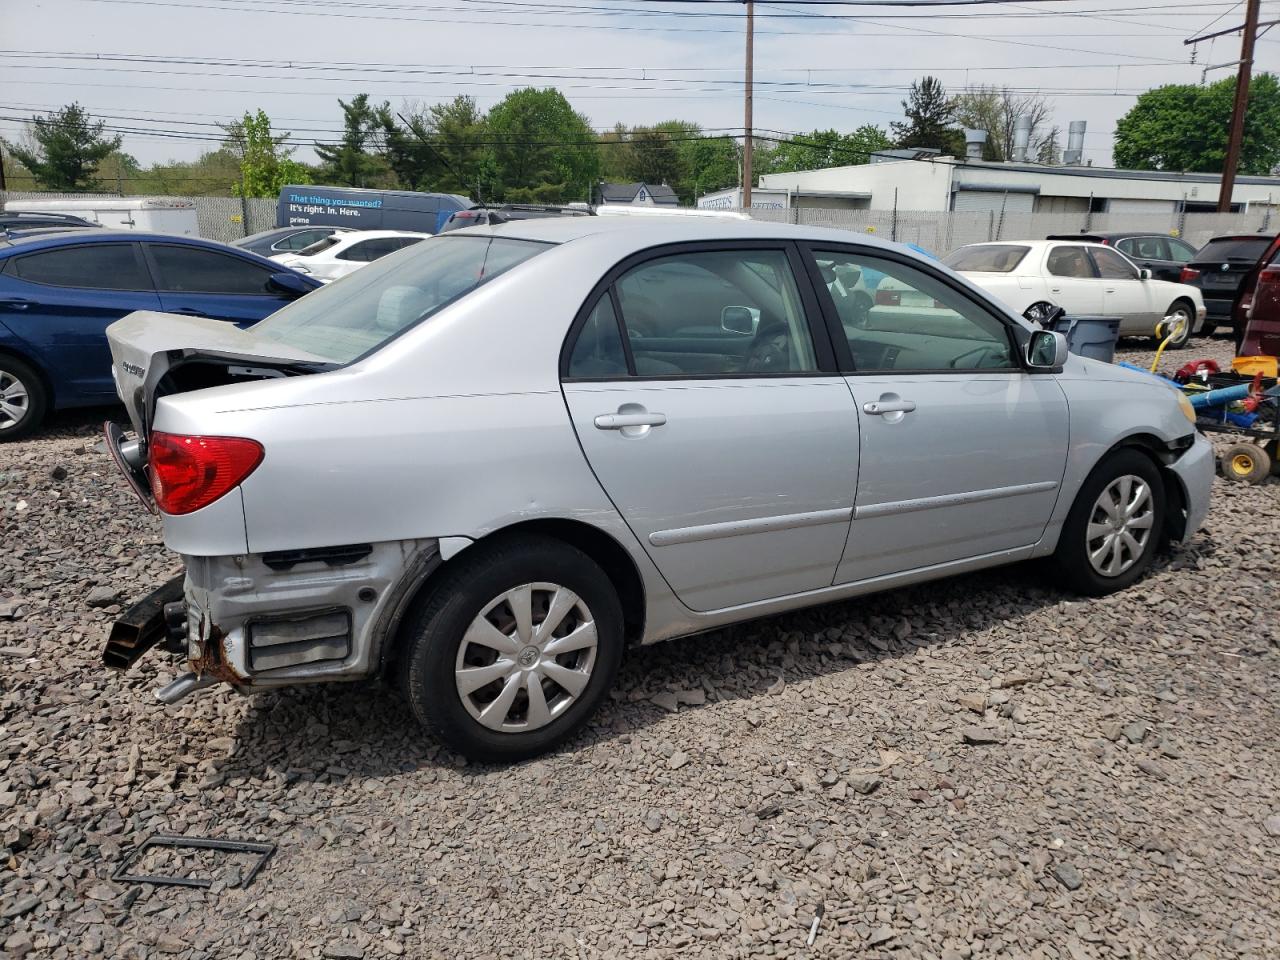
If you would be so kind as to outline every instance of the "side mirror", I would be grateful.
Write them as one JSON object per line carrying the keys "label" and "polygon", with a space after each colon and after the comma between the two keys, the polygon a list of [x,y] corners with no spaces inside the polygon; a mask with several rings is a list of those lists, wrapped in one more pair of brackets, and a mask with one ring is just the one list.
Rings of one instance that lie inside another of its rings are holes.
{"label": "side mirror", "polygon": [[280,272],[271,275],[267,284],[273,291],[296,298],[310,292],[314,289],[313,285],[307,282],[301,275],[291,272]]}
{"label": "side mirror", "polygon": [[1031,334],[1026,350],[1026,358],[1028,365],[1032,370],[1049,371],[1059,369],[1065,364],[1068,354],[1068,345],[1065,335],[1047,330],[1038,330]]}
{"label": "side mirror", "polygon": [[730,305],[722,308],[720,321],[722,329],[726,332],[746,336],[754,336],[760,319],[760,310],[744,306]]}
{"label": "side mirror", "polygon": [[1139,280],[1146,281],[1151,279],[1153,275],[1151,269],[1147,268],[1143,268],[1139,270]]}

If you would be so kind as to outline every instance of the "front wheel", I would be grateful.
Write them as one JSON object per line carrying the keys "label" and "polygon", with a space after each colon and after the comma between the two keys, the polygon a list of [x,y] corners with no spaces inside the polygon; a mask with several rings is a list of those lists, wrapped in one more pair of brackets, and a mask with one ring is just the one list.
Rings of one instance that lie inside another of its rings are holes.
{"label": "front wheel", "polygon": [[403,663],[405,689],[414,715],[446,745],[473,760],[507,762],[542,754],[572,736],[588,721],[613,684],[622,656],[624,637],[620,602],[608,577],[588,556],[568,544],[548,538],[522,537],[469,548],[442,577],[407,627],[407,648]]}
{"label": "front wheel", "polygon": [[1091,596],[1101,596],[1126,588],[1140,578],[1150,565],[1158,546],[1165,516],[1166,499],[1163,481],[1156,467],[1146,455],[1134,449],[1122,449],[1109,455],[1094,469],[1080,489],[1062,530],[1054,559],[1065,580],[1078,592]]}
{"label": "front wheel", "polygon": [[1168,344],[1167,349],[1179,350],[1185,347],[1191,338],[1195,320],[1195,310],[1189,303],[1180,300],[1171,305],[1166,314],[1166,318],[1161,321],[1157,328],[1157,339],[1162,340],[1172,332],[1173,336]]}

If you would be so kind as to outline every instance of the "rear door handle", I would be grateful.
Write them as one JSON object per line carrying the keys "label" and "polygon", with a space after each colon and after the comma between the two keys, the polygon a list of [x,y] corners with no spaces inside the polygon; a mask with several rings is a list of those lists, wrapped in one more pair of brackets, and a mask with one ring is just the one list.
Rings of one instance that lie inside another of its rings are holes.
{"label": "rear door handle", "polygon": [[666,414],[652,412],[624,414],[619,413],[599,415],[594,418],[594,423],[597,428],[603,430],[619,430],[630,427],[648,427],[664,425],[667,421]]}
{"label": "rear door handle", "polygon": [[0,299],[0,304],[10,309],[19,310],[26,310],[33,302],[27,299],[14,297],[15,298],[8,298]]}
{"label": "rear door handle", "polygon": [[916,402],[908,400],[882,401],[866,402],[863,406],[864,412],[870,415],[881,415],[893,413],[902,413],[913,412],[916,408]]}

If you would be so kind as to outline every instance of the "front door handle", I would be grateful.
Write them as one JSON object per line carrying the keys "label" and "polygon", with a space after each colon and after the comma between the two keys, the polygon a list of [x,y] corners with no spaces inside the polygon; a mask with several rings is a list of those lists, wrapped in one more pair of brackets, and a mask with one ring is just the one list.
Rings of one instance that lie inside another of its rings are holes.
{"label": "front door handle", "polygon": [[599,415],[594,418],[594,425],[600,430],[620,430],[632,427],[650,427],[664,425],[667,421],[666,414],[646,412],[644,413],[620,413]]}
{"label": "front door handle", "polygon": [[25,310],[31,305],[31,301],[24,298],[14,297],[10,298],[0,299],[0,305],[12,310]]}
{"label": "front door handle", "polygon": [[176,308],[165,312],[180,315],[198,317],[208,317],[208,314],[195,308]]}
{"label": "front door handle", "polygon": [[916,402],[908,400],[883,400],[868,402],[862,406],[865,413],[876,416],[895,413],[904,413],[913,412],[916,408]]}

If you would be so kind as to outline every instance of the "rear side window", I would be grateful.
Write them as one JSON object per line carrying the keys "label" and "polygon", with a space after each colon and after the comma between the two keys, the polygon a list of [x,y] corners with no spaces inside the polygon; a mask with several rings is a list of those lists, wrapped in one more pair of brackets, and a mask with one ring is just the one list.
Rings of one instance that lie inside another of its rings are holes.
{"label": "rear side window", "polygon": [[255,335],[285,343],[337,363],[349,363],[370,352],[504,272],[550,248],[551,244],[506,238],[478,237],[456,234],[424,240],[413,254],[385,258],[348,276],[340,283],[327,286],[293,302],[253,327]]}
{"label": "rear side window", "polygon": [[964,247],[951,253],[943,262],[956,271],[1005,273],[1011,272],[1022,262],[1030,248],[1025,246],[1009,245],[977,245]]}
{"label": "rear side window", "polygon": [[297,255],[304,257],[314,256],[338,244],[342,238],[341,235],[335,234],[326,237],[311,244],[298,251]]}
{"label": "rear side window", "polygon": [[1064,277],[1081,278],[1094,278],[1095,276],[1091,263],[1084,248],[1079,246],[1057,246],[1050,251],[1046,263],[1046,269],[1051,275]]}
{"label": "rear side window", "polygon": [[313,230],[294,234],[276,243],[272,248],[278,250],[298,251],[329,236],[330,231],[321,231]]}
{"label": "rear side window", "polygon": [[1200,250],[1196,257],[1197,260],[1247,261],[1254,262],[1262,255],[1270,244],[1271,238],[1264,236],[1256,238],[1223,238],[1211,240]]}
{"label": "rear side window", "polygon": [[122,242],[58,248],[15,258],[8,272],[19,279],[52,286],[94,289],[134,290],[152,290],[152,284],[137,256],[134,243]]}
{"label": "rear side window", "polygon": [[606,291],[588,317],[579,334],[570,359],[568,376],[573,379],[616,379],[626,377],[628,373],[626,358],[618,323],[611,296]]}
{"label": "rear side window", "polygon": [[191,247],[160,244],[151,244],[149,249],[157,271],[157,289],[166,292],[254,295],[266,295],[270,292],[267,286],[272,271],[252,263],[214,251]]}

